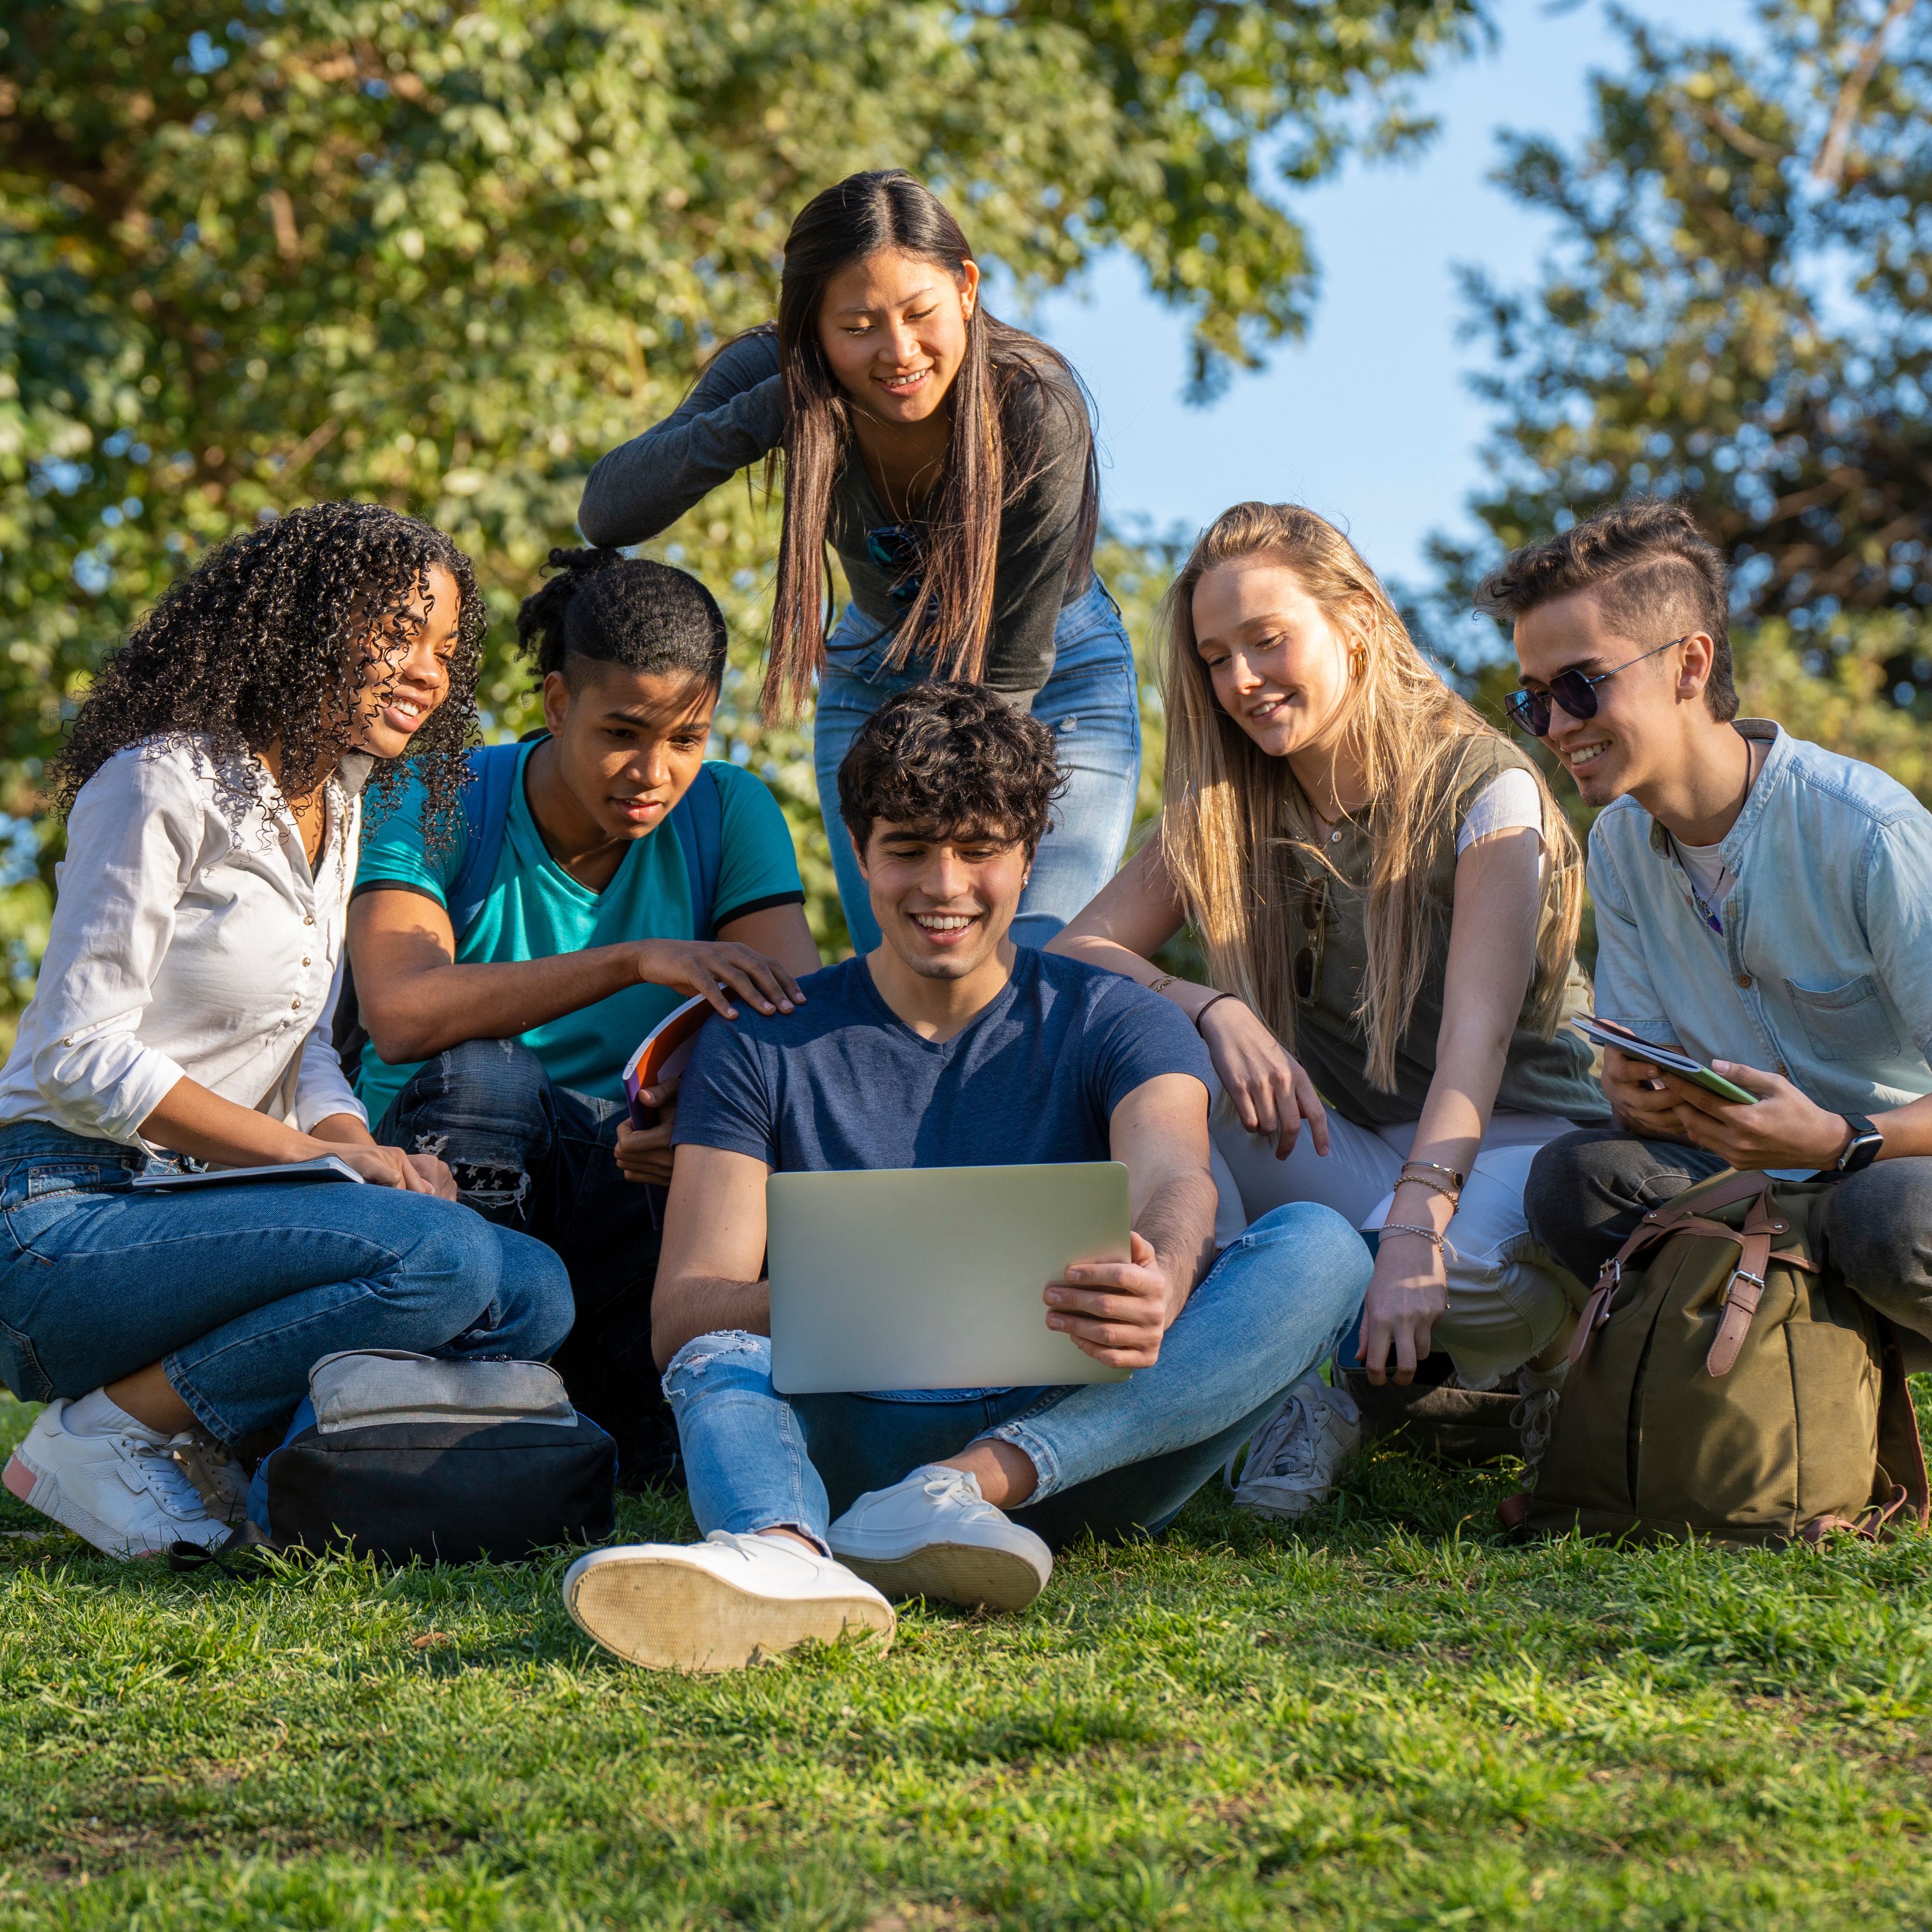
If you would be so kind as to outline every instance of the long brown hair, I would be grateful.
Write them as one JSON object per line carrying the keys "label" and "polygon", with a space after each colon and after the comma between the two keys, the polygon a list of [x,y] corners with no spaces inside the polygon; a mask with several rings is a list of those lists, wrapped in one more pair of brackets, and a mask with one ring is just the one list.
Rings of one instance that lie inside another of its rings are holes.
{"label": "long brown hair", "polygon": [[[768,716],[796,716],[824,663],[830,616],[825,545],[831,494],[842,463],[856,459],[850,401],[825,358],[818,324],[826,282],[836,274],[884,249],[898,250],[934,262],[958,282],[973,251],[952,213],[922,183],[903,170],[856,173],[818,194],[796,218],[786,241],[777,326],[784,404],[784,506],[763,706]],[[985,668],[1001,512],[1040,475],[1048,412],[1058,409],[1076,424],[1086,453],[1082,508],[1068,580],[1075,583],[1090,569],[1099,502],[1093,436],[1084,392],[1070,364],[1043,342],[993,317],[981,302],[967,318],[965,352],[948,395],[952,418],[948,452],[920,562],[920,593],[898,629],[888,664],[897,668],[917,652],[932,656],[940,677],[978,680]]]}
{"label": "long brown hair", "polygon": [[[1159,852],[1202,944],[1214,983],[1242,996],[1292,1052],[1297,1016],[1291,962],[1301,943],[1299,882],[1318,870],[1333,873],[1310,805],[1286,759],[1267,754],[1221,707],[1198,649],[1191,607],[1196,586],[1215,567],[1262,555],[1291,570],[1360,664],[1342,721],[1342,741],[1362,764],[1377,832],[1366,910],[1367,968],[1354,1016],[1366,1039],[1368,1078],[1384,1092],[1395,1088],[1395,1059],[1450,912],[1427,889],[1432,872],[1456,836],[1448,807],[1475,741],[1502,736],[1441,680],[1414,644],[1379,581],[1339,530],[1300,506],[1246,502],[1225,512],[1202,536],[1167,595],[1164,689],[1168,725]],[[1538,773],[1544,845],[1549,860],[1527,1016],[1547,1036],[1556,1024],[1581,916],[1582,871],[1578,842]]]}

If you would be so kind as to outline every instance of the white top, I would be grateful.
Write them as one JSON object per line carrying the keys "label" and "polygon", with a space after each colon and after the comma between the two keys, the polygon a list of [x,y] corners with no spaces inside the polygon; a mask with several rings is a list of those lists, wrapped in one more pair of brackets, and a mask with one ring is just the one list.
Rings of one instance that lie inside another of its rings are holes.
{"label": "white top", "polygon": [[205,739],[185,738],[122,751],[82,786],[71,814],[50,938],[37,985],[0,1078],[0,1126],[31,1119],[146,1150],[138,1126],[184,1075],[226,1099],[306,1130],[333,1114],[368,1118],[345,1080],[330,1039],[359,837],[360,790],[368,760],[353,757],[328,784],[320,879],[312,879],[298,830],[272,780],[248,809],[218,786]]}
{"label": "white top", "polygon": [[1704,846],[1693,846],[1672,838],[1672,844],[1706,911],[1714,911],[1727,898],[1735,881],[1728,868],[1721,842]]}
{"label": "white top", "polygon": [[1518,766],[1504,771],[1478,794],[1471,805],[1458,834],[1456,850],[1459,859],[1474,844],[1501,832],[1520,829],[1533,829],[1541,838],[1543,824],[1540,794],[1530,772]]}

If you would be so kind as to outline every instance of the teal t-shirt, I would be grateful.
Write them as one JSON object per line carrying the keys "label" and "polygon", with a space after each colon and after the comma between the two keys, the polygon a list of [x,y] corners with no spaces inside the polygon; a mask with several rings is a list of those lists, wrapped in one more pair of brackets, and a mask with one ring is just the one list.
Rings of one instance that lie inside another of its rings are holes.
{"label": "teal t-shirt", "polygon": [[[524,780],[530,746],[519,760],[500,856],[482,910],[456,947],[458,963],[525,962],[601,946],[651,938],[694,938],[693,892],[677,830],[664,821],[632,845],[609,884],[596,893],[572,878],[550,857],[528,806]],[[706,761],[721,795],[722,849],[713,915],[715,926],[768,906],[802,902],[802,884],[789,830],[775,798],[757,776],[725,761]],[[606,1099],[622,1100],[621,1070],[641,1038],[687,995],[675,989],[640,984],[521,1034],[556,1085]],[[391,813],[364,830],[355,891],[399,887],[418,892],[444,905],[462,865],[466,833],[433,856],[426,850],[420,822],[423,790],[412,782]],[[391,1066],[365,1046],[356,1086],[373,1124],[378,1122],[421,1063]]]}

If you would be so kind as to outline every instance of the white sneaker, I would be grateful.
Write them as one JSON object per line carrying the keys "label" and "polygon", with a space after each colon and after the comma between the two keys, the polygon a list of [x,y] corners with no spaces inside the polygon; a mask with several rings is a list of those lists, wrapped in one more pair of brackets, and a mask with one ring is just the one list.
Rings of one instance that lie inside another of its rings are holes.
{"label": "white sneaker", "polygon": [[984,1501],[976,1478],[968,1472],[928,1464],[889,1487],[863,1494],[829,1527],[826,1539],[836,1555],[860,1576],[894,1599],[922,1596],[1003,1611],[1017,1611],[1031,1602],[1045,1587],[1052,1573],[1052,1554],[1043,1540]]}
{"label": "white sneaker", "polygon": [[837,1562],[786,1540],[716,1531],[696,1546],[648,1544],[601,1549],[578,1559],[566,1573],[562,1590],[568,1613],[587,1636],[628,1660],[650,1669],[712,1673],[740,1668],[776,1656],[810,1640],[832,1642],[844,1635],[870,1633],[889,1650],[896,1623],[892,1607],[878,1592]]}
{"label": "white sneaker", "polygon": [[69,1402],[60,1399],[44,1408],[6,1466],[2,1480],[9,1492],[110,1555],[125,1558],[164,1554],[177,1540],[212,1549],[227,1538],[229,1526],[208,1516],[199,1492],[176,1459],[177,1450],[193,1441],[191,1432],[170,1438],[129,1431],[111,1435],[77,1435],[64,1428],[62,1419]]}
{"label": "white sneaker", "polygon": [[[1328,1386],[1312,1374],[1292,1389],[1249,1442],[1247,1462],[1238,1486],[1233,1486],[1236,1505],[1268,1519],[1289,1520],[1306,1514],[1326,1498],[1341,1469],[1360,1444],[1361,1432],[1359,1409],[1345,1389]],[[1230,1457],[1227,1473],[1231,1475],[1234,1458]]]}

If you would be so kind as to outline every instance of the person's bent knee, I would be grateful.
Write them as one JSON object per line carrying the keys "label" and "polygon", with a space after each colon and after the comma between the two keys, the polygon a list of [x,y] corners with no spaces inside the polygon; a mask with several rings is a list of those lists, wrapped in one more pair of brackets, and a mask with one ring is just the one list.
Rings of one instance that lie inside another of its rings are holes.
{"label": "person's bent knee", "polygon": [[1547,1142],[1537,1151],[1526,1182],[1522,1198],[1524,1216],[1532,1236],[1540,1245],[1555,1252],[1564,1237],[1573,1231],[1580,1202],[1601,1164],[1594,1153],[1602,1137],[1590,1130],[1579,1130]]}
{"label": "person's bent knee", "polygon": [[1336,1322],[1342,1321],[1360,1304],[1372,1273],[1373,1262],[1367,1244],[1342,1215],[1322,1204],[1298,1201],[1274,1208],[1255,1220],[1227,1254],[1268,1252],[1276,1264],[1268,1270],[1277,1291],[1305,1309],[1312,1300],[1332,1305]]}
{"label": "person's bent knee", "polygon": [[769,1336],[733,1330],[710,1332],[693,1338],[678,1349],[664,1370],[662,1384],[664,1394],[676,1408],[708,1393],[730,1388],[769,1393],[771,1382],[771,1346]]}
{"label": "person's bent knee", "polygon": [[518,1335],[520,1348],[526,1359],[548,1360],[568,1339],[575,1319],[574,1298],[568,1269],[559,1256],[544,1243],[511,1230],[492,1228],[498,1243],[497,1327]]}

